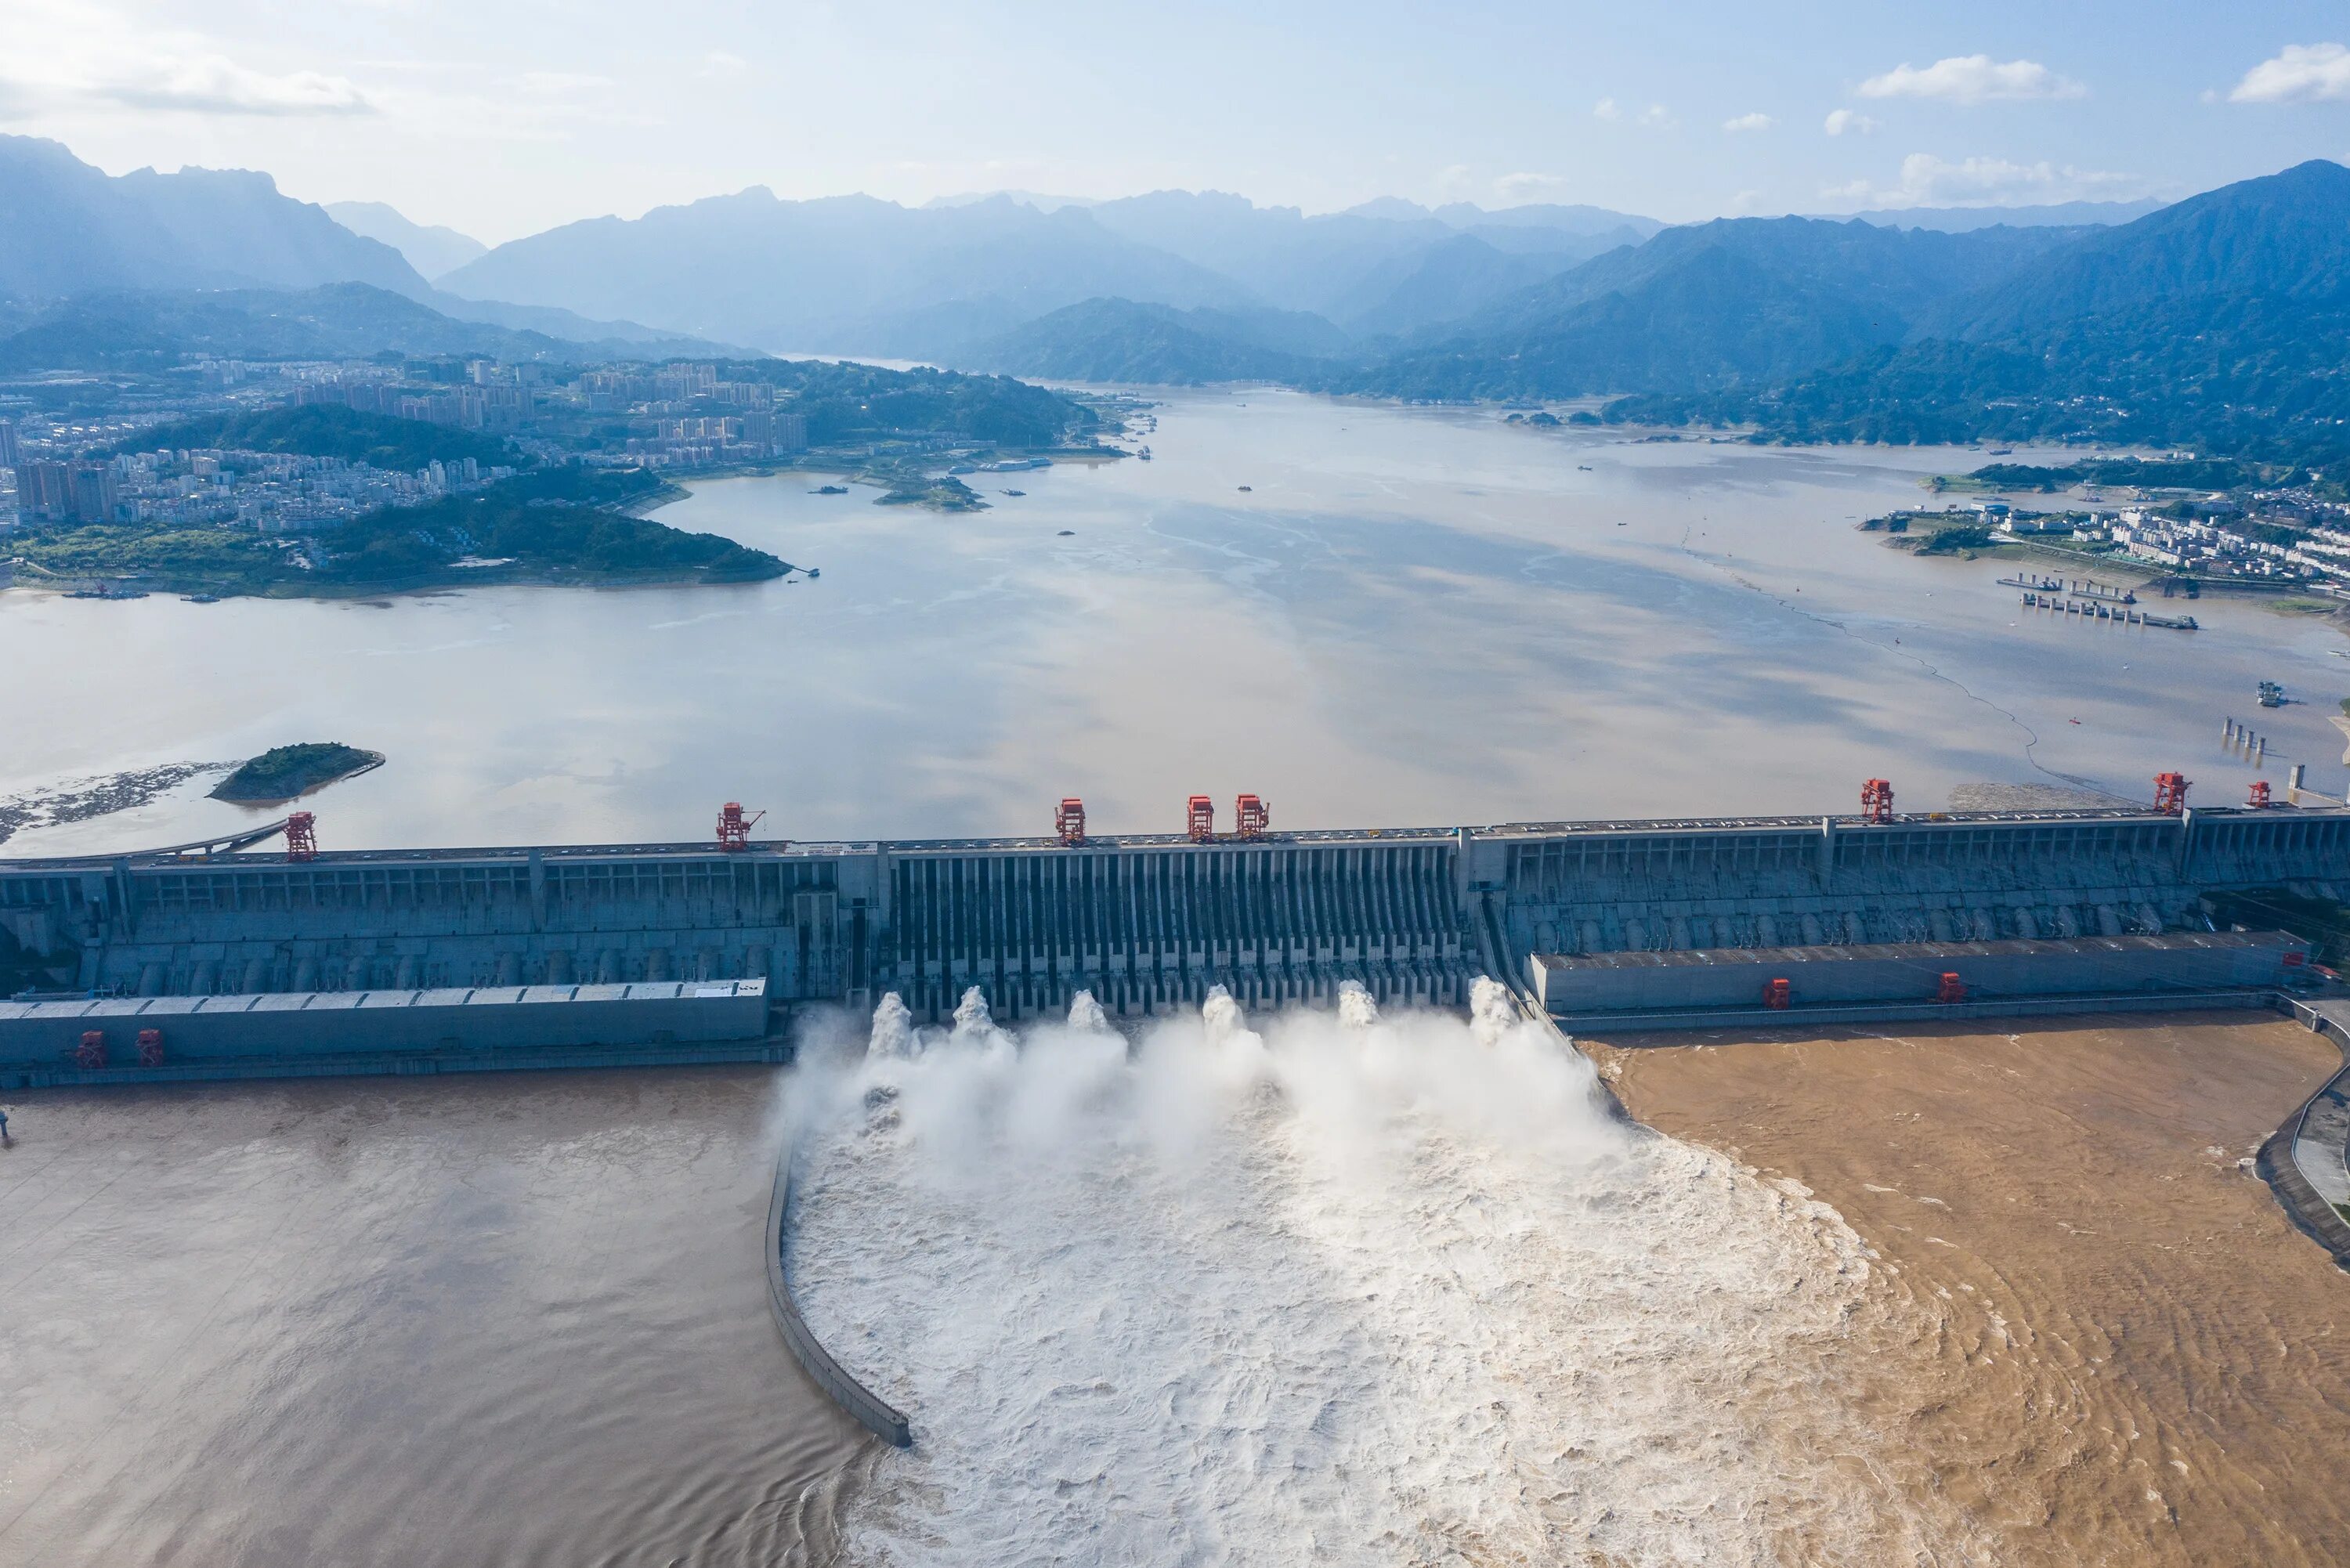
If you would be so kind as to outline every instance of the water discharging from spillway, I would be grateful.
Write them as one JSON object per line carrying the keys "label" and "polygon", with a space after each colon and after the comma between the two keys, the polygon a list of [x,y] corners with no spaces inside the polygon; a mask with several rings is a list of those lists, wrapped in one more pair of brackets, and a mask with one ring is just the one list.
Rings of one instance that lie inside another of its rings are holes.
{"label": "water discharging from spillway", "polygon": [[1335,1012],[1288,1012],[1253,1025],[1225,995],[1128,1040],[1082,995],[1066,1025],[1004,1031],[972,992],[948,1030],[914,1031],[893,997],[877,1012],[869,1043],[815,1053],[795,1092],[800,1174],[791,1265],[808,1319],[836,1355],[913,1417],[918,1447],[883,1457],[841,1521],[850,1562],[1696,1563],[1949,1560],[1953,1532],[1885,1475],[1865,1418],[1827,1388],[1871,1312],[1870,1254],[1834,1211],[1715,1154],[1613,1118],[1587,1061],[1513,1014],[1502,988],[1482,981],[1472,1016],[1379,1011],[1351,989]]}

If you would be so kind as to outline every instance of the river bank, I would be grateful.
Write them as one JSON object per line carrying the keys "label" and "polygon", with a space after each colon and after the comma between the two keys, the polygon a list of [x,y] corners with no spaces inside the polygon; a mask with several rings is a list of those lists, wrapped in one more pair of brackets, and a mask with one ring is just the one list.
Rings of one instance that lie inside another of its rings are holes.
{"label": "river bank", "polygon": [[1669,1134],[1710,1146],[1833,1207],[1879,1257],[1877,1323],[1907,1327],[1897,1343],[1861,1345],[1836,1373],[1853,1404],[1901,1437],[1887,1459],[1910,1493],[1953,1500],[1994,1546],[1991,1561],[2019,1563],[2332,1563],[2350,1553],[2350,1501],[2337,1485],[2334,1452],[2350,1396],[2350,1293],[2324,1251],[2295,1231],[2250,1168],[2251,1153],[2300,1099],[2339,1065],[2333,1046],[2288,1022],[2185,1015],[2121,1027],[2031,1027],[2002,1034],[1933,1031],[1827,1039],[1762,1038],[1624,1048],[1582,1042],[1632,1115]]}

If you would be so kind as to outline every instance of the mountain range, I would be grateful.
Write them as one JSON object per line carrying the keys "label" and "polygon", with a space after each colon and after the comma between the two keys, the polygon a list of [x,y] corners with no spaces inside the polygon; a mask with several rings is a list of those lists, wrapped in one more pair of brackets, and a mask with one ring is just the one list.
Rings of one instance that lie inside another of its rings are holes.
{"label": "mountain range", "polygon": [[1933,312],[2071,243],[2081,230],[1998,226],[1960,234],[1888,228],[1862,222],[1790,218],[1723,220],[1668,230],[1643,245],[1617,250],[1377,355],[1368,362],[1329,371],[1319,379],[1335,389],[1426,400],[1580,396],[1596,393],[1699,389],[1783,377],[1835,362],[1872,347],[1901,341]]}
{"label": "mountain range", "polygon": [[321,208],[283,198],[267,174],[191,169],[166,175],[147,168],[116,178],[81,161],[59,143],[32,138],[0,136],[0,296],[47,299],[99,289],[307,288],[328,283],[356,282],[410,295],[423,295],[429,286],[396,249],[343,228]]}
{"label": "mountain range", "polygon": [[400,293],[361,283],[332,283],[304,289],[120,289],[87,292],[37,306],[0,306],[0,372],[17,373],[64,368],[114,371],[166,369],[192,353],[240,360],[360,358],[389,350],[418,358],[490,358],[510,362],[549,361],[576,363],[707,354],[714,346],[694,338],[566,337],[450,317]]}
{"label": "mountain range", "polygon": [[486,254],[488,246],[452,228],[415,223],[386,202],[350,201],[326,203],[323,210],[341,226],[359,235],[392,246],[423,277],[434,279]]}
{"label": "mountain range", "polygon": [[1943,309],[2146,204],[2074,203],[2057,210],[1942,210],[1848,219],[1742,219],[1679,226],[1591,206],[1428,207],[1389,197],[1323,216],[1214,192],[1164,191],[1107,202],[997,192],[908,208],[860,195],[795,202],[756,189],[645,213],[577,223],[502,245],[437,280],[451,294],[546,305],[792,352],[891,358],[1041,378],[1179,383],[1254,379],[1399,397],[1446,399],[1709,389],[1798,374],[1911,336]]}
{"label": "mountain range", "polygon": [[1347,337],[1401,331],[1463,314],[1615,246],[1640,242],[1662,227],[1654,221],[1586,208],[1424,209],[1399,202],[1317,217],[1218,192],[1160,192],[1116,202],[1034,204],[1005,194],[910,209],[861,195],[794,202],[756,188],[623,220],[608,217],[573,223],[501,246],[438,280],[455,295],[556,305],[592,317],[626,317],[681,331],[750,342],[780,351],[864,354],[956,362],[1036,319],[1092,298],[1116,298],[1182,309],[1316,313]]}
{"label": "mountain range", "polygon": [[765,189],[564,226],[487,250],[428,281],[400,245],[438,266],[467,247],[381,208],[344,209],[371,239],[248,171],[106,174],[53,143],[0,136],[0,366],[151,364],[189,346],[250,356],[404,350],[539,358],[793,351],[896,358],[1054,379],[1173,383],[1263,379],[1321,390],[1432,400],[1614,397],[1609,417],[1741,423],[1782,439],[2120,439],[2243,449],[2267,432],[2292,452],[2334,450],[2350,322],[2350,171],[2321,160],[2147,212],[2105,202],[2038,210],[1729,219],[1675,226],[1588,206],[1428,207],[1389,198],[1317,216],[1222,193],[1171,191],[1101,202],[999,194],[910,208],[864,196],[787,202]]}
{"label": "mountain range", "polygon": [[473,351],[517,358],[610,358],[718,351],[725,346],[621,321],[594,321],[541,303],[513,304],[439,293],[394,245],[355,233],[321,207],[285,197],[265,172],[187,169],[167,175],[147,168],[117,178],[81,161],[58,142],[0,135],[0,363],[33,369],[39,354],[63,355],[36,368],[120,365],[182,347],[251,357],[417,347],[421,352]]}
{"label": "mountain range", "polygon": [[2350,479],[2350,169],[2322,160],[2203,193],[2116,228],[2092,231],[1929,311],[1903,337],[1798,373],[1743,385],[1683,386],[1625,399],[1608,409],[1610,419],[1752,425],[1762,438],[1792,441],[2068,441],[2178,447],[2289,465],[2325,466],[2336,480]]}

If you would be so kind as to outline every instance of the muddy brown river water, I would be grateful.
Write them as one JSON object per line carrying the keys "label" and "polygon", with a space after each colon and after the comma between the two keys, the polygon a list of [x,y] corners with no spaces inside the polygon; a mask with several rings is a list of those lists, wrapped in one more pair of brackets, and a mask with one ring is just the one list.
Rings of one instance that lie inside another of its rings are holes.
{"label": "muddy brown river water", "polygon": [[[1315,1561],[1425,1561],[1446,1532],[1504,1538],[1512,1511],[1623,1495],[1626,1502],[1554,1539],[1557,1563],[1708,1562],[1707,1540],[1745,1563],[2328,1563],[2350,1558],[2350,1505],[2337,1467],[2350,1413],[2350,1287],[2239,1164],[2336,1057],[2297,1025],[2211,1015],[2103,1026],[1587,1048],[1631,1110],[1682,1144],[1609,1158],[1604,1204],[1648,1224],[1695,1203],[1741,1228],[1708,1241],[1695,1214],[1619,1245],[1560,1216],[1555,1247],[1499,1223],[1506,1147],[1455,1169],[1416,1155],[1419,1198],[1339,1178],[1315,1205],[1236,1215],[1186,1243],[1245,1297],[1352,1261],[1381,1280],[1378,1294],[1288,1303],[1296,1323],[1438,1327],[1468,1290],[1489,1321],[1424,1346],[1485,1345],[1452,1375],[1341,1354],[1335,1375],[1397,1429],[1500,1446],[1432,1471],[1447,1530],[1369,1558],[1326,1548]],[[956,1340],[993,1334],[1063,1401],[1052,1357],[1079,1352],[1105,1318],[1169,1290],[1167,1261],[1091,1282],[1083,1312],[1050,1269],[1025,1276],[1020,1311],[897,1288],[970,1272],[953,1261],[859,1268],[840,1348],[878,1372],[935,1366],[914,1454],[883,1451],[837,1413],[788,1360],[765,1308],[761,1256],[781,1075],[752,1068],[47,1093],[10,1103],[16,1140],[0,1165],[0,1563],[717,1565],[926,1560],[902,1528],[927,1513],[970,1535],[951,1504],[983,1470],[1014,1505],[1028,1460],[964,1451],[1016,1414],[978,1398],[1002,1381],[992,1361],[954,1375],[954,1344],[901,1343],[899,1318],[926,1314]],[[1170,1391],[1088,1440],[1103,1454],[1162,1448],[1188,1457],[1163,1473],[1118,1472],[1129,1503],[1164,1485],[1180,1506],[1155,1563],[1253,1516],[1252,1485],[1318,1492],[1309,1473],[1254,1476],[1243,1461],[1294,1398],[1195,1432],[1181,1314],[1135,1318],[1127,1355],[1164,1365]],[[1078,1493],[1047,1541],[1128,1540]],[[1559,1374],[1568,1386],[1519,1389],[1500,1428],[1461,1390]],[[1533,1292],[1562,1303],[1568,1339],[1511,1337]],[[1552,1407],[1607,1417],[1563,1451],[1535,1442]],[[874,1552],[837,1551],[847,1520],[897,1520]],[[1746,1392],[1702,1417],[1666,1395],[1720,1383]],[[1439,1246],[1332,1227],[1360,1208]],[[1244,1316],[1209,1357],[1249,1383]],[[1067,1449],[1065,1411],[1019,1440],[1040,1457]],[[822,1274],[836,1242],[811,1219],[798,1266]],[[1819,1496],[1773,1495],[1770,1476],[1808,1476]],[[1226,1562],[1274,1562],[1232,1532]],[[1265,1146],[1284,1170],[1307,1147],[1292,1138]],[[1265,1364],[1320,1366],[1296,1343]],[[1066,1211],[1072,1236],[1115,1220]]]}
{"label": "muddy brown river water", "polygon": [[1864,1038],[1763,1040],[1593,1053],[1634,1115],[1805,1187],[1836,1209],[1885,1261],[1835,1376],[1840,1396],[1892,1438],[1879,1457],[1912,1491],[1947,1497],[1981,1532],[1982,1560],[2018,1564],[2325,1564],[2350,1561],[2350,1500],[2340,1465],[2350,1418],[2350,1282],[2292,1227],[2242,1160],[2339,1061],[2334,1048],[2293,1023],[2205,1014],[2117,1027],[2033,1026],[1998,1034],[1917,1030]]}
{"label": "muddy brown river water", "polygon": [[772,1166],[774,1070],[747,1068],[56,1093],[10,1104],[15,1138],[0,1167],[0,1563],[390,1566],[766,1564],[793,1560],[808,1531],[821,1532],[844,1467],[868,1444],[790,1362],[767,1310],[761,1251]]}

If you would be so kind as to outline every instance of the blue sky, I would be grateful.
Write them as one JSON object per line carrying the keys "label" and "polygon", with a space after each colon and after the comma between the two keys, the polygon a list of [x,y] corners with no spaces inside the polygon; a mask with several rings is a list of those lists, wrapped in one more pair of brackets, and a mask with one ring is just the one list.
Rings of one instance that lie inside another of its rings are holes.
{"label": "blue sky", "polygon": [[557,223],[766,184],[786,197],[866,192],[906,202],[1001,187],[1098,198],[1171,186],[1222,189],[1321,212],[1387,193],[1425,202],[1586,202],[1678,221],[1727,213],[2179,195],[2317,156],[2350,161],[2350,7],[2340,4],[2040,4],[1613,5],[1194,4],[1052,5],[978,0],[652,6],[613,0],[0,0],[0,130],[55,137],[110,171],[192,163],[265,169],[307,200],[376,199],[495,243]]}

